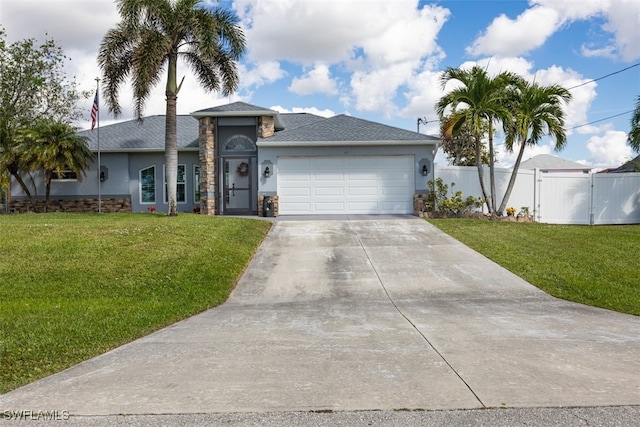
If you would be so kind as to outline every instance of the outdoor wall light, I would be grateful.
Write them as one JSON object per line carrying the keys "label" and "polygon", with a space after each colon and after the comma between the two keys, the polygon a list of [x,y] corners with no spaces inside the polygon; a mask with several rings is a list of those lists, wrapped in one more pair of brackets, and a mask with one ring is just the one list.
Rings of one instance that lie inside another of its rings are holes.
{"label": "outdoor wall light", "polygon": [[421,170],[423,176],[427,176],[429,171],[428,172],[428,168],[427,165],[423,165],[422,169]]}
{"label": "outdoor wall light", "polygon": [[268,178],[271,174],[270,168],[267,166],[264,170],[264,176]]}

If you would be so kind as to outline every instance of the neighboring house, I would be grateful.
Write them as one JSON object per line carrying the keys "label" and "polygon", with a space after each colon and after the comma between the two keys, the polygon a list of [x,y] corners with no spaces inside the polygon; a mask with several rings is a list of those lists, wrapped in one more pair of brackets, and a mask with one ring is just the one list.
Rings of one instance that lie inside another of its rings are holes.
{"label": "neighboring house", "polygon": [[602,173],[621,173],[636,172],[640,172],[640,156],[639,156],[625,163],[618,168],[608,169]]}
{"label": "neighboring house", "polygon": [[538,169],[544,173],[554,172],[561,173],[569,173],[573,172],[580,173],[590,173],[592,169],[591,167],[578,163],[547,154],[540,154],[520,163],[520,169],[531,169],[529,170]]}
{"label": "neighboring house", "polygon": [[[427,188],[427,181],[433,178],[433,158],[439,138],[344,115],[326,118],[310,114],[286,114],[241,102],[195,111],[189,116],[178,116],[178,210],[215,215],[401,214],[414,213],[414,199]],[[52,183],[51,196],[53,210],[97,210],[98,175],[103,211],[145,212],[149,210],[167,211],[164,165],[165,116],[151,116],[140,122],[135,120],[104,126],[99,129],[78,133],[89,138],[90,149],[97,153],[99,144],[101,171],[97,172],[97,158],[83,181],[66,176]],[[19,188],[13,184],[11,206],[13,212],[29,209]],[[37,194],[43,193],[41,183]]]}

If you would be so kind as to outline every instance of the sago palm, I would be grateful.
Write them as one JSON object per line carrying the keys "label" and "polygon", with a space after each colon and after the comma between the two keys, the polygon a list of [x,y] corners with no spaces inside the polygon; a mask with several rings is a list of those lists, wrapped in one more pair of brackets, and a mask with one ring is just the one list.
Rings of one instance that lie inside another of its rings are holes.
{"label": "sago palm", "polygon": [[41,170],[43,174],[45,187],[45,212],[49,207],[51,184],[54,175],[61,176],[67,171],[73,172],[79,181],[85,175],[85,171],[94,157],[87,144],[87,138],[77,135],[77,129],[66,123],[47,120],[41,120],[33,128],[19,131],[17,137],[18,144],[15,148],[28,170]]}
{"label": "sago palm", "polygon": [[[443,96],[436,105],[436,110],[442,121],[448,109],[454,111],[443,127],[446,137],[460,130],[465,123],[475,137],[476,163],[480,184],[484,199],[490,214],[496,214],[496,202],[494,168],[495,158],[493,142],[494,126],[495,121],[509,121],[510,111],[507,104],[509,88],[518,78],[514,73],[503,72],[494,77],[489,76],[485,70],[477,65],[468,70],[456,68],[449,68],[444,71],[441,77],[441,85],[443,89],[451,81],[457,81],[459,85]],[[481,153],[484,135],[484,129],[488,127],[487,133],[489,149],[490,186],[491,194],[487,194],[484,178]]]}
{"label": "sago palm", "polygon": [[566,133],[564,127],[564,119],[565,115],[562,106],[570,101],[572,96],[568,90],[558,85],[541,86],[535,83],[529,83],[521,79],[512,93],[511,107],[513,114],[511,122],[506,124],[505,128],[507,132],[505,143],[507,150],[513,151],[517,146],[519,150],[505,194],[498,210],[499,213],[504,212],[515,182],[524,151],[527,146],[536,146],[543,136],[548,135],[555,139],[555,151],[561,150],[566,145]]}
{"label": "sago palm", "polygon": [[101,44],[98,60],[103,76],[102,88],[110,112],[117,116],[122,112],[117,98],[121,86],[131,77],[136,117],[141,120],[145,104],[153,87],[160,82],[166,66],[166,106],[165,151],[167,194],[170,215],[177,215],[177,131],[176,126],[177,98],[182,82],[178,84],[177,71],[179,57],[190,66],[203,88],[208,91],[220,91],[226,96],[234,92],[238,85],[237,61],[245,51],[245,38],[234,13],[218,8],[209,11],[201,0],[117,0],[117,7],[122,21],[116,27],[108,31]]}

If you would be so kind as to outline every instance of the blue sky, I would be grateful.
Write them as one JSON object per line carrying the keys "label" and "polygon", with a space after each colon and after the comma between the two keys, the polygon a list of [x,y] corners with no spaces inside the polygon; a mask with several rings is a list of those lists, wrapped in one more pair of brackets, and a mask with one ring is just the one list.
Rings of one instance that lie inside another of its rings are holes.
{"label": "blue sky", "polygon": [[[406,0],[223,0],[210,2],[236,11],[247,36],[248,50],[240,65],[241,87],[230,99],[202,92],[185,66],[178,70],[187,75],[178,102],[178,112],[182,114],[232,101],[240,100],[285,112],[305,111],[327,116],[343,113],[415,131],[418,116],[435,120],[434,104],[444,92],[439,83],[440,72],[447,67],[467,67],[476,64],[486,67],[491,74],[508,69],[543,84],[557,83],[569,88],[629,67],[627,71],[572,89],[574,99],[567,107],[568,144],[562,152],[553,152],[553,141],[545,138],[537,148],[526,151],[525,159],[537,154],[549,153],[600,168],[618,165],[635,156],[625,142],[631,113],[606,119],[633,109],[640,89],[640,55],[640,0],[452,0],[430,1]],[[115,6],[111,0],[3,0],[0,6],[0,21],[7,31],[9,41],[31,37],[42,38],[46,32],[61,44],[72,60],[67,68],[83,88],[92,89],[99,73],[95,60],[102,35],[119,21]],[[161,84],[152,94],[145,115],[164,114],[163,88]],[[121,98],[124,113],[121,119],[132,119],[130,92],[124,91]],[[511,166],[514,156],[501,150],[499,166]],[[438,133],[435,122],[421,126],[421,132]],[[113,121],[104,108],[101,117],[102,126]],[[444,165],[445,161],[441,155],[436,161]],[[602,120],[587,126],[575,126]],[[91,101],[87,100],[87,117]]]}

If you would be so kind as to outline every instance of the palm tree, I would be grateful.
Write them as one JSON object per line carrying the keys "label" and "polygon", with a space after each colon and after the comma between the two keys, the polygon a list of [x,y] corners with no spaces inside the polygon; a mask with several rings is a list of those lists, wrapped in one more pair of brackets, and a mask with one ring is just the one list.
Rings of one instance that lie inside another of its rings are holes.
{"label": "palm tree", "polygon": [[498,210],[499,214],[504,211],[513,188],[524,151],[526,146],[535,146],[545,134],[551,136],[556,140],[555,151],[561,150],[566,145],[566,133],[564,127],[564,112],[562,108],[562,102],[567,103],[571,100],[572,96],[568,90],[558,85],[541,86],[535,83],[529,83],[521,79],[512,93],[513,97],[511,101],[513,114],[513,120],[505,126],[507,133],[505,143],[507,150],[513,151],[516,141],[519,148],[518,153],[506,191]]}
{"label": "palm tree", "polygon": [[[470,129],[475,138],[476,160],[480,184],[484,200],[490,214],[496,215],[496,202],[494,168],[495,157],[493,141],[494,127],[494,121],[509,121],[510,111],[507,104],[509,91],[508,87],[516,82],[518,77],[514,73],[503,72],[494,77],[490,77],[485,70],[478,66],[474,66],[469,70],[464,70],[457,68],[446,68],[441,77],[441,85],[443,89],[449,81],[456,81],[461,84],[442,97],[436,105],[436,109],[442,121],[448,108],[454,111],[443,127],[444,133],[443,137],[450,138],[452,134],[459,133],[464,123]],[[482,163],[483,126],[488,126],[489,165],[490,169],[490,185],[491,195],[487,194]]]}
{"label": "palm tree", "polygon": [[42,120],[35,125],[33,129],[22,129],[18,134],[16,150],[28,170],[42,170],[45,186],[45,213],[48,209],[50,198],[51,181],[57,176],[63,176],[67,173],[72,173],[79,181],[84,176],[85,172],[93,158],[93,154],[87,146],[87,138],[77,135],[77,129],[67,123],[48,120]]}
{"label": "palm tree", "polygon": [[640,153],[640,95],[638,95],[634,112],[631,119],[631,129],[628,135],[628,141],[633,150]]}
{"label": "palm tree", "polygon": [[167,66],[166,92],[165,155],[169,216],[177,215],[176,193],[177,185],[177,145],[176,110],[177,96],[183,81],[177,84],[177,64],[179,56],[189,65],[206,91],[221,91],[226,96],[234,92],[239,84],[236,62],[245,51],[244,34],[237,24],[237,17],[224,9],[207,10],[200,0],[116,0],[121,20],[117,27],[108,31],[101,44],[98,61],[103,74],[103,90],[110,112],[117,116],[122,113],[118,101],[118,93],[122,84],[131,76],[136,118],[141,119],[146,101],[152,88],[161,80],[161,74]]}
{"label": "palm tree", "polygon": [[[22,190],[26,195],[34,211],[36,210],[36,205],[28,186],[23,179],[22,172],[24,172],[24,163],[16,151],[15,146],[16,144],[14,140],[15,136],[8,136],[16,131],[9,130],[4,117],[0,116],[0,184],[0,188],[4,188],[11,175],[14,178]],[[9,175],[4,176],[2,169],[5,168]]]}

